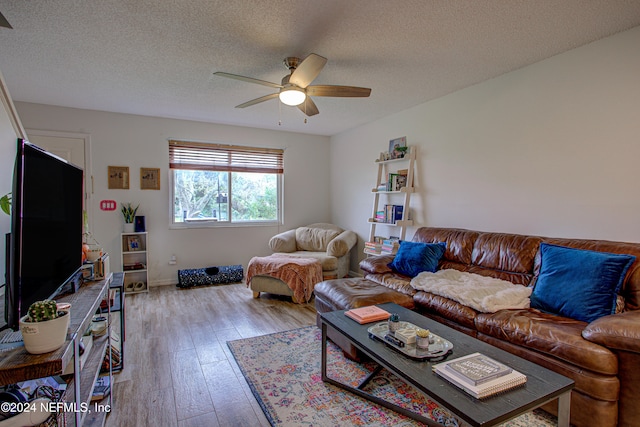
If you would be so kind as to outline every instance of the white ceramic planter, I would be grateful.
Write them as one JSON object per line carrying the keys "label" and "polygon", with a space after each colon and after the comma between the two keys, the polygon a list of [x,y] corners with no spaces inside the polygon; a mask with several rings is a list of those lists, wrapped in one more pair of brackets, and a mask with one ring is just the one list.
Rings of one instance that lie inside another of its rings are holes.
{"label": "white ceramic planter", "polygon": [[19,325],[23,337],[25,349],[32,354],[42,354],[56,350],[62,346],[66,340],[68,328],[70,323],[70,313],[66,312],[67,314],[52,320],[41,322],[26,322],[28,315],[23,316],[20,320]]}
{"label": "white ceramic planter", "polygon": [[135,228],[135,227],[134,223],[124,223],[124,233],[133,233]]}

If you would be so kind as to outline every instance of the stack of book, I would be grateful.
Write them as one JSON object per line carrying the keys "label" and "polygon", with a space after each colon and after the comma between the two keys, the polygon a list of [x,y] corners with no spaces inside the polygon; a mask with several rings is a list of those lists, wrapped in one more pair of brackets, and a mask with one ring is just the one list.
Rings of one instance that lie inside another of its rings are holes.
{"label": "stack of book", "polygon": [[514,388],[526,384],[527,376],[487,356],[480,353],[475,353],[441,363],[433,366],[434,372],[478,399],[484,398],[513,389]]}
{"label": "stack of book", "polygon": [[394,255],[397,253],[399,246],[399,239],[395,238],[391,239],[392,238],[383,240],[381,249],[381,253],[387,255]]}
{"label": "stack of book", "polygon": [[379,255],[381,254],[382,250],[382,243],[376,242],[365,242],[365,245],[364,252],[368,254]]}
{"label": "stack of book", "polygon": [[121,354],[119,349],[112,345],[111,348],[111,358],[110,356],[108,351],[107,351],[103,360],[101,368],[101,372],[108,372],[111,359],[113,359],[113,364],[112,369],[120,369],[121,359]]}
{"label": "stack of book", "polygon": [[387,223],[391,223],[395,224],[398,221],[402,219],[403,211],[404,206],[400,205],[385,205],[385,221],[383,221]]}
{"label": "stack of book", "polygon": [[96,381],[93,390],[92,394],[91,401],[95,401],[104,399],[105,397],[109,395],[110,391],[110,375],[105,375],[103,376],[99,376]]}

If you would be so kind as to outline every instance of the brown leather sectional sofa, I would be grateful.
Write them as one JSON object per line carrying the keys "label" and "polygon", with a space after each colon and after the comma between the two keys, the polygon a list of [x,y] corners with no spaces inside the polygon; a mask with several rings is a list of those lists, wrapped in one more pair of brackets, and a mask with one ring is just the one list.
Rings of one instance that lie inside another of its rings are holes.
{"label": "brown leather sectional sofa", "polygon": [[[590,323],[532,309],[501,310],[494,313],[482,313],[446,298],[426,292],[414,290],[410,285],[411,278],[392,271],[388,266],[393,256],[370,257],[359,263],[365,277],[323,281],[315,286],[315,305],[318,313],[353,308],[386,302],[394,302],[417,311],[438,321],[573,379],[576,383],[571,400],[571,424],[578,427],[640,426],[640,291],[640,244],[592,240],[568,239],[483,232],[459,229],[423,227],[417,230],[412,241],[429,243],[446,242],[447,248],[439,263],[439,269],[449,268],[499,278],[525,286],[533,286],[540,271],[541,261],[539,250],[541,242],[568,247],[636,256],[636,260],[628,269],[619,295],[624,298],[624,310],[595,320]],[[330,333],[330,337],[352,357],[357,357],[355,349]],[[557,406],[554,402],[544,408],[554,414]]]}

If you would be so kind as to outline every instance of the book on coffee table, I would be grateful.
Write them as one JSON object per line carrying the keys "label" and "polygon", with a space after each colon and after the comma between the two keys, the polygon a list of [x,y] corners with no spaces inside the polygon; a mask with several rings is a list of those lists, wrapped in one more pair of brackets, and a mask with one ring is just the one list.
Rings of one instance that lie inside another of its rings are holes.
{"label": "book on coffee table", "polygon": [[527,376],[480,353],[474,353],[469,355],[434,365],[433,368],[434,372],[476,398],[480,399],[504,392],[525,384],[527,380]]}
{"label": "book on coffee table", "polygon": [[376,306],[365,306],[367,307],[362,307],[345,311],[345,315],[356,321],[361,324],[369,323],[375,321],[386,320],[390,317],[390,313]]}
{"label": "book on coffee table", "polygon": [[478,385],[493,379],[507,374],[513,371],[511,368],[491,358],[480,353],[473,353],[473,354],[455,359],[445,363],[445,369],[449,370],[454,374],[458,375],[461,379],[466,381],[473,385]]}

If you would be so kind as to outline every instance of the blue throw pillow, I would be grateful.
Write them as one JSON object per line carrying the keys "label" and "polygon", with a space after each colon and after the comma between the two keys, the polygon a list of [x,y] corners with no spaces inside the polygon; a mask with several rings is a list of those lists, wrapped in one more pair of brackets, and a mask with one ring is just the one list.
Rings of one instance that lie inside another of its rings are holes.
{"label": "blue throw pillow", "polygon": [[439,261],[446,249],[446,243],[421,243],[405,241],[401,241],[396,255],[394,259],[388,266],[395,271],[402,274],[413,278],[423,271],[436,272]]}
{"label": "blue throw pillow", "polygon": [[636,258],[635,256],[577,249],[541,243],[540,247],[541,255],[541,270],[531,296],[531,307],[557,314],[574,319],[589,322],[601,317],[615,312],[617,295],[621,287],[627,271]]}

